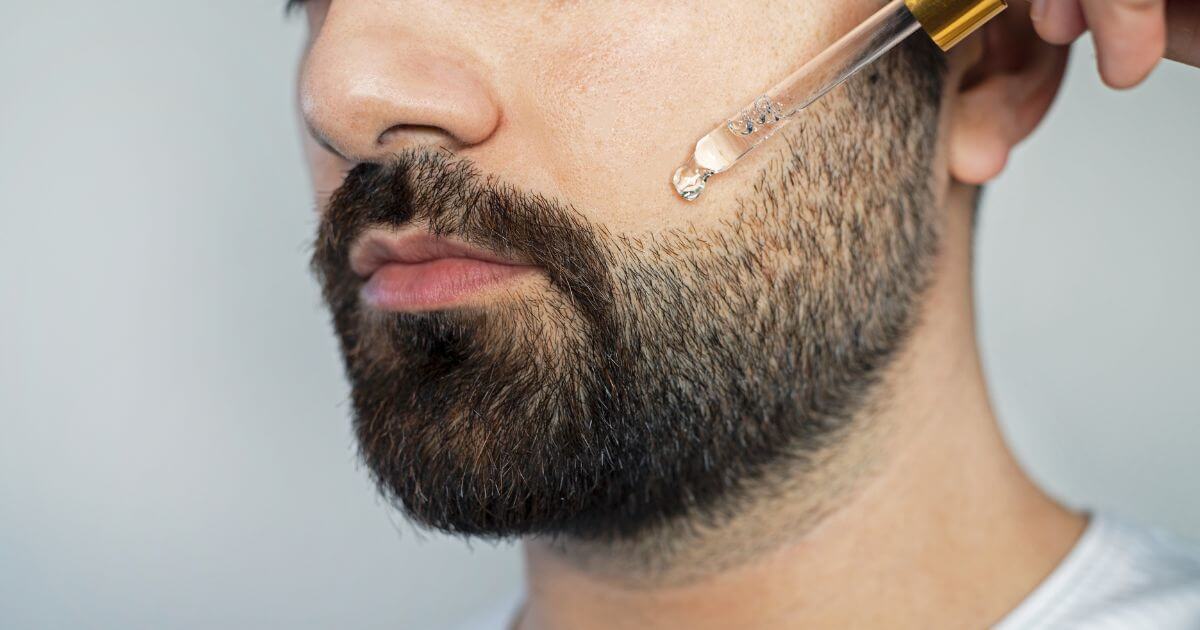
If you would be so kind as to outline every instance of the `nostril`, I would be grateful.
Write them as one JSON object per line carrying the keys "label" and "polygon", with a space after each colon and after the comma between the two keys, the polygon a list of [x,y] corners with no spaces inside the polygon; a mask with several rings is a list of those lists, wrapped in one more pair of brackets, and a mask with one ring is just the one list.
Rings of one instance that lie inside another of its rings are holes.
{"label": "nostril", "polygon": [[460,148],[463,144],[454,135],[441,127],[429,125],[413,125],[401,124],[390,127],[380,134],[377,141],[379,147],[395,151],[414,146],[441,146],[452,149]]}

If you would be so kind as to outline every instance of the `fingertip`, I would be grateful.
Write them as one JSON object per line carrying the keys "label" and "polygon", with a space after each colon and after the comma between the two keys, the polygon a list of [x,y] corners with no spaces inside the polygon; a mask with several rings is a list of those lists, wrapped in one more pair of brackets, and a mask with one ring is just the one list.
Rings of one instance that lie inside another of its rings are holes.
{"label": "fingertip", "polygon": [[1155,67],[1166,51],[1166,24],[1163,0],[1126,0],[1119,2],[1111,0],[1083,0],[1086,19],[1093,33],[1099,72],[1104,83],[1115,89],[1127,89],[1142,83]]}
{"label": "fingertip", "polygon": [[1057,45],[1066,45],[1076,40],[1086,29],[1086,25],[1083,10],[1078,0],[1041,0],[1042,5],[1032,12],[1034,27],[1039,36],[1049,43]]}
{"label": "fingertip", "polygon": [[1141,84],[1148,77],[1150,70],[1133,70],[1126,68],[1119,68],[1115,69],[1107,66],[1102,62],[1098,62],[1099,73],[1104,84],[1110,88],[1118,90],[1126,90],[1131,89]]}
{"label": "fingertip", "polygon": [[1097,59],[1098,70],[1104,83],[1111,88],[1121,90],[1133,88],[1144,82],[1156,67],[1166,51],[1165,38],[1151,39],[1149,41],[1131,42],[1125,39],[1112,42],[1096,41]]}

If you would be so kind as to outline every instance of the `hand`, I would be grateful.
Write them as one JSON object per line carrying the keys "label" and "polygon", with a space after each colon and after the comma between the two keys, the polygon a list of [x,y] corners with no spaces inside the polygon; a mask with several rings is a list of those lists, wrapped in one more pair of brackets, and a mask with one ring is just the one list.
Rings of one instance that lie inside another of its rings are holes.
{"label": "hand", "polygon": [[1200,67],[1200,0],[1032,0],[1031,16],[1038,34],[1051,44],[1069,44],[1090,28],[1094,36],[1100,74],[1105,83],[1114,88],[1127,88],[1141,83],[1163,56],[1190,65]]}

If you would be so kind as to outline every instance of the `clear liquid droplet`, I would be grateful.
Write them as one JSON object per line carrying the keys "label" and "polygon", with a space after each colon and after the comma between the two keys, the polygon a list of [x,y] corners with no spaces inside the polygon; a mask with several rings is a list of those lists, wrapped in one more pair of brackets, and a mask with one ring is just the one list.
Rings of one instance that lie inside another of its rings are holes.
{"label": "clear liquid droplet", "polygon": [[715,172],[709,169],[697,166],[693,160],[676,171],[673,178],[674,187],[679,195],[686,201],[692,201],[696,199],[703,193],[707,181]]}

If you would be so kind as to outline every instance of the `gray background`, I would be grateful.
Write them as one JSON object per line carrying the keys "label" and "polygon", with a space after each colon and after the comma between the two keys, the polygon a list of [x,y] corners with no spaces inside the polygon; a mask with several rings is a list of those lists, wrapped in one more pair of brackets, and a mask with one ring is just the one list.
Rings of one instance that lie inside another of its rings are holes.
{"label": "gray background", "polygon": [[[382,505],[355,460],[336,348],[305,266],[313,221],[296,132],[290,89],[302,25],[283,22],[274,0],[136,1],[0,0],[0,571],[0,626],[7,628],[436,628],[520,587],[517,550],[418,534]],[[1168,63],[1137,91],[1115,94],[1098,84],[1090,44],[1078,45],[1067,85],[1046,126],[1019,151],[984,203],[977,256],[982,340],[995,399],[1017,452],[1040,481],[1073,504],[1113,508],[1193,537],[1200,536],[1197,405],[1200,215],[1196,195],[1200,163],[1200,72]]]}

